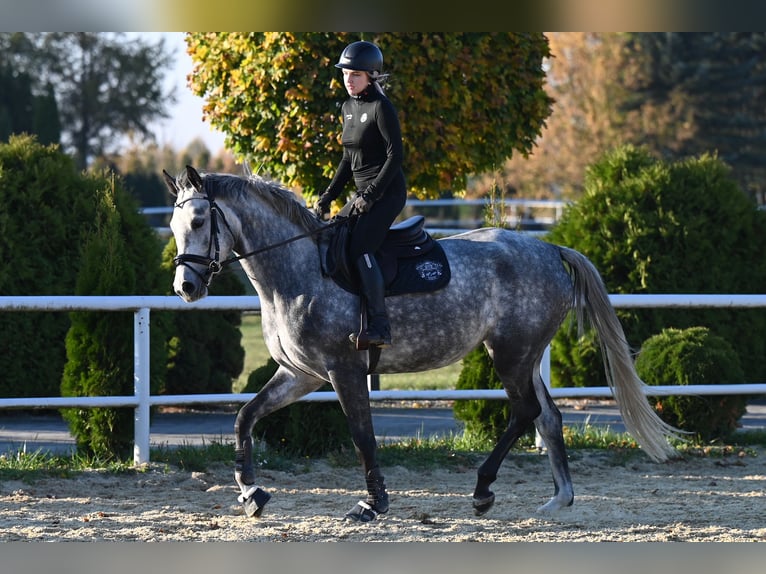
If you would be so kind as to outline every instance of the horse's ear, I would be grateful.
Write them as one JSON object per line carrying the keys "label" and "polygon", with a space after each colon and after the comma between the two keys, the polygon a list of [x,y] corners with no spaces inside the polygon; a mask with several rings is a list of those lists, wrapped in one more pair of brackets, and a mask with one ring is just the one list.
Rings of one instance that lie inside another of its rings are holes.
{"label": "horse's ear", "polygon": [[171,176],[163,169],[163,176],[166,186],[168,189],[169,193],[175,197],[177,197],[179,191],[176,183],[175,179]]}
{"label": "horse's ear", "polygon": [[202,193],[203,191],[203,185],[202,178],[195,168],[187,164],[186,169],[188,178],[190,182],[196,190],[197,192]]}

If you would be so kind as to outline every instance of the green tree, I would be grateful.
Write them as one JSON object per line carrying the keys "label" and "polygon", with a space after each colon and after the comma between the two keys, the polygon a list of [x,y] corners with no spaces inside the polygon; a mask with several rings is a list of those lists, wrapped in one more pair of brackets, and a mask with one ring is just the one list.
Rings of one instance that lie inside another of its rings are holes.
{"label": "green tree", "polygon": [[551,101],[543,89],[545,74],[541,64],[549,52],[546,36],[535,33],[189,33],[187,47],[195,66],[189,82],[194,92],[207,100],[204,112],[211,125],[227,134],[227,147],[288,185],[298,185],[308,196],[323,192],[340,159],[340,106],[347,96],[335,63],[345,45],[362,38],[379,44],[384,54],[384,71],[391,73],[387,93],[399,111],[405,148],[405,171],[411,192],[432,196],[444,190],[462,191],[469,174],[494,168],[515,152],[528,155],[550,111]]}
{"label": "green tree", "polygon": [[60,124],[58,116],[58,109],[52,86],[48,84],[37,87],[33,80],[34,74],[26,68],[23,63],[33,52],[33,47],[24,34],[0,34],[0,141],[7,141],[11,134],[35,134],[39,142],[43,144],[58,143],[60,139]]}
{"label": "green tree", "polygon": [[[456,401],[453,408],[456,418],[465,422],[465,435],[478,437],[487,436],[494,440],[498,440],[507,427],[511,410],[511,406],[507,400],[490,400],[478,399]],[[456,389],[461,390],[488,389],[502,389],[503,385],[494,368],[493,363],[485,347],[481,345],[464,357],[461,370],[456,385]]]}
{"label": "green tree", "polygon": [[742,189],[761,203],[766,202],[766,112],[763,102],[763,95],[766,88],[766,61],[763,57],[766,46],[766,32],[711,32],[707,33],[648,33],[631,35],[627,48],[630,55],[640,56],[631,60],[637,70],[626,77],[632,81],[626,86],[631,96],[624,104],[626,110],[635,110],[644,118],[643,125],[650,128],[632,142],[645,145],[661,157],[680,158],[714,152],[732,168],[732,175]]}
{"label": "green tree", "polygon": [[514,156],[492,174],[482,176],[472,183],[472,194],[483,195],[494,180],[526,197],[566,197],[576,199],[582,192],[585,169],[610,149],[622,144],[645,145],[656,155],[669,160],[714,153],[732,167],[733,176],[743,190],[761,204],[765,203],[766,112],[761,102],[766,80],[766,64],[761,56],[766,45],[766,34],[714,32],[695,33],[603,33],[559,32],[548,34],[552,57],[546,60],[547,78],[546,90],[555,101],[552,113],[530,158]]}
{"label": "green tree", "polygon": [[56,32],[52,33],[28,33],[23,35],[23,43],[16,32],[15,41],[29,47],[23,53],[19,51],[16,60],[16,70],[33,78],[32,93],[49,94],[53,89],[57,100],[63,143],[66,150],[75,154],[78,167],[84,169],[94,157],[104,153],[124,135],[133,134],[150,137],[149,122],[167,116],[166,106],[173,101],[173,96],[163,90],[162,74],[172,61],[172,55],[166,50],[163,39],[152,43],[118,34],[83,32]]}
{"label": "green tree", "polygon": [[[121,175],[124,180],[125,186],[142,206],[155,206],[172,205],[172,200],[161,174],[163,169],[171,173],[180,173],[188,165],[192,165],[199,169],[207,171],[226,171],[231,172],[237,169],[232,156],[223,149],[213,157],[202,139],[193,139],[184,149],[179,151],[167,145],[160,146],[154,142],[144,145],[132,145],[123,149],[117,154],[96,158],[91,165],[91,170],[107,169]],[[167,218],[158,216],[158,220]]]}
{"label": "green tree", "polygon": [[[562,219],[545,238],[552,242],[573,247],[588,256],[601,273],[610,293],[652,294],[665,293],[758,293],[766,284],[766,261],[762,256],[761,240],[766,234],[766,213],[758,210],[737,185],[725,163],[710,155],[671,162],[656,159],[647,149],[625,146],[606,154],[588,169],[583,196],[566,210]],[[645,339],[667,327],[682,329],[693,326],[706,326],[731,343],[738,353],[748,381],[763,380],[766,375],[766,312],[755,309],[632,309],[619,311],[630,344],[637,349]],[[561,329],[554,339],[551,363],[555,386],[604,386],[602,362],[592,333],[578,339],[575,329]]]}

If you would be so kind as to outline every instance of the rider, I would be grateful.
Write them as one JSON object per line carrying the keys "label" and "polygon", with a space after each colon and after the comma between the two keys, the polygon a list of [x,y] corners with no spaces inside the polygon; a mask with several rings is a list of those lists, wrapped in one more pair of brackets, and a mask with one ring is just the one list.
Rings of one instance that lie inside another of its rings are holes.
{"label": "rider", "polygon": [[365,41],[358,41],[348,45],[341,54],[336,67],[343,70],[344,83],[349,96],[342,106],[343,130],[342,134],[343,154],[335,175],[326,190],[320,197],[315,209],[320,218],[329,211],[330,204],[343,192],[345,186],[352,178],[357,190],[347,203],[358,216],[351,231],[349,255],[359,273],[363,294],[367,304],[368,326],[359,339],[366,338],[368,345],[386,346],[391,344],[390,326],[385,305],[383,276],[374,254],[381,245],[389,228],[404,207],[406,200],[406,184],[402,167],[403,151],[401,132],[396,110],[384,93],[379,82],[387,76],[382,75],[383,55],[377,45]]}

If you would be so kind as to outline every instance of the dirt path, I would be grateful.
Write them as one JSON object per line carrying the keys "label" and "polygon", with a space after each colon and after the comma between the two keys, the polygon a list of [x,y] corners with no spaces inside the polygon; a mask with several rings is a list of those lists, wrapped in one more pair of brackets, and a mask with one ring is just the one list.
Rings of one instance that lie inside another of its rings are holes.
{"label": "dirt path", "polygon": [[622,463],[609,453],[573,451],[571,465],[576,497],[574,506],[553,516],[540,516],[534,511],[553,494],[547,458],[531,453],[513,454],[504,464],[494,488],[498,500],[486,517],[474,517],[470,504],[476,469],[460,467],[416,472],[400,466],[384,469],[391,500],[390,512],[371,525],[348,524],[339,518],[363,495],[360,469],[332,467],[325,461],[312,462],[295,472],[262,470],[260,484],[274,496],[260,519],[247,519],[237,503],[231,468],[220,466],[203,473],[169,470],[161,465],[152,465],[144,472],[121,475],[87,472],[70,479],[42,479],[31,484],[20,481],[0,481],[0,540],[156,541],[173,540],[208,541],[538,541],[766,541],[766,448],[720,457],[696,457],[658,465],[641,456]]}

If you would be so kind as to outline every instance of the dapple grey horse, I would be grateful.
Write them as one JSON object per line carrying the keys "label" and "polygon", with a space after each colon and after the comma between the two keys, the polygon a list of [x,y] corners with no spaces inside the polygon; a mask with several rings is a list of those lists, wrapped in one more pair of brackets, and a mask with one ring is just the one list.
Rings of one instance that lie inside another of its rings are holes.
{"label": "dapple grey horse", "polygon": [[[677,455],[668,439],[676,436],[675,429],[664,423],[650,406],[632,362],[630,350],[599,273],[583,254],[508,229],[485,228],[438,240],[448,258],[452,280],[439,291],[388,296],[387,306],[392,326],[393,346],[383,349],[375,370],[379,373],[418,372],[452,364],[482,343],[488,351],[512,405],[507,428],[480,468],[473,495],[473,510],[478,516],[490,510],[495,498],[490,488],[502,462],[518,438],[533,423],[546,445],[555,488],[554,496],[537,510],[554,511],[572,504],[574,496],[563,436],[561,416],[540,376],[540,365],[544,350],[571,309],[581,326],[588,320],[599,334],[608,378],[627,429],[651,459],[662,461]],[[359,298],[323,273],[323,244],[317,237],[331,224],[320,220],[283,186],[254,175],[202,174],[190,166],[175,178],[163,171],[167,187],[176,198],[171,227],[178,247],[174,291],[188,303],[206,297],[209,281],[226,265],[238,259],[260,297],[263,335],[266,346],[279,367],[272,379],[238,413],[235,424],[235,477],[247,515],[259,517],[270,495],[258,486],[252,455],[252,429],[258,420],[331,382],[346,416],[366,482],[367,496],[344,516],[366,523],[389,510],[388,494],[376,456],[377,448],[366,381],[370,353],[356,350],[349,336],[359,325]]]}

